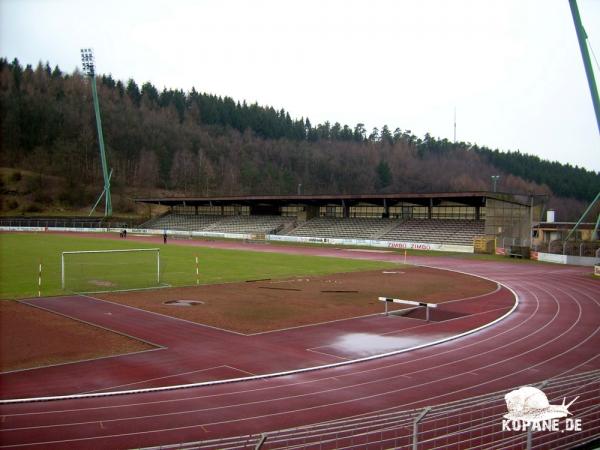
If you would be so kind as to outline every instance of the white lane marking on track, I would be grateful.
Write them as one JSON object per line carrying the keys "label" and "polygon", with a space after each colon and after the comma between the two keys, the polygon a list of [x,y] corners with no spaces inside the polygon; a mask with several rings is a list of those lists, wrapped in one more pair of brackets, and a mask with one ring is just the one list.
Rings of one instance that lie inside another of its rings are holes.
{"label": "white lane marking on track", "polygon": [[[589,340],[589,337],[590,339],[592,335],[590,335],[585,341]],[[550,359],[553,359],[557,357],[562,355],[557,355],[553,358]],[[577,346],[578,347],[579,345],[583,345],[583,342]],[[596,358],[595,357],[593,358],[592,359],[592,360]],[[567,352],[562,352],[565,353]],[[540,363],[541,364],[544,362]],[[243,420],[245,420],[244,418]]]}
{"label": "white lane marking on track", "polygon": [[[50,364],[42,366],[38,366],[29,368],[12,370],[3,372],[0,372],[1,375],[20,372],[24,372],[53,367],[64,366],[70,364],[86,363],[87,362],[122,357],[124,356],[140,354],[154,351],[158,351],[166,349],[166,347],[141,338],[137,337],[97,324],[47,308],[37,305],[28,302],[29,299],[18,301],[31,307],[46,311],[58,315],[95,327],[139,341],[155,347],[150,349],[119,354],[79,360],[61,363]],[[80,296],[78,293],[74,296]],[[30,300],[36,300],[34,298]]]}
{"label": "white lane marking on track", "polygon": [[224,365],[217,366],[191,371],[177,373],[160,377],[151,378],[125,384],[117,385],[95,390],[83,392],[86,393],[91,393],[96,392],[109,391],[118,388],[137,385],[159,380],[171,378],[199,373],[217,369],[224,367],[232,368],[230,366]]}
{"label": "white lane marking on track", "polygon": [[[586,338],[586,341],[591,337],[590,335],[587,340]],[[558,356],[554,356],[557,357],[561,355],[556,355]],[[581,345],[584,343],[579,344]],[[564,352],[562,353],[567,353],[565,352]],[[596,357],[592,358],[593,359]],[[553,357],[552,359],[554,359]]]}
{"label": "white lane marking on track", "polygon": [[503,288],[500,284],[496,283],[497,284],[496,288],[492,291],[485,293],[469,297],[462,298],[450,300],[438,303],[441,305],[443,305],[467,300],[471,300],[484,297],[487,296],[492,295],[498,292]]}
{"label": "white lane marking on track", "polygon": [[[164,414],[159,414],[152,416],[135,417],[135,419],[168,416],[180,414],[188,414],[194,412],[206,411],[224,408],[230,408],[234,406],[239,407],[251,404],[263,403],[275,401],[288,400],[292,398],[296,398],[325,393],[329,394],[330,393],[341,389],[354,388],[360,386],[368,385],[374,383],[380,383],[382,379],[377,379],[366,382],[338,388],[325,390],[315,393],[302,394],[298,395],[283,397],[276,399],[269,399],[256,402],[249,402],[241,404],[197,410]],[[365,397],[355,400],[349,400],[340,403],[347,403],[351,401],[357,401],[361,399],[376,397],[383,394],[376,394],[374,395]],[[109,421],[120,421],[134,419],[132,418],[122,418],[118,419],[112,419]],[[60,425],[55,424],[46,427],[67,426],[71,426],[75,424],[66,424]],[[399,376],[385,377],[388,381],[403,375],[397,375]],[[430,369],[424,369],[409,373],[414,374]],[[437,367],[436,368],[445,366],[457,362],[455,361]],[[473,358],[473,356],[462,359],[465,360]],[[534,334],[542,330],[539,328]],[[432,381],[424,384],[429,384],[436,381]],[[84,423],[79,423],[75,425],[86,424]],[[338,404],[339,403],[334,403],[329,406]],[[400,392],[405,389],[399,389]],[[390,393],[395,391],[386,391]],[[554,319],[558,313],[558,310],[555,316]],[[319,408],[317,407],[307,409]],[[453,377],[447,377],[448,379]],[[455,375],[460,376],[461,374]],[[495,365],[495,363],[490,365]]]}
{"label": "white lane marking on track", "polygon": [[163,317],[164,318],[170,319],[187,323],[196,326],[209,328],[224,332],[242,336],[246,336],[245,334],[234,331],[221,328],[196,322],[194,322],[184,319],[172,316],[170,316],[156,312],[134,307],[129,305],[98,298],[84,294],[78,294],[81,296],[85,297],[101,302],[103,302],[146,313]]}
{"label": "white lane marking on track", "polygon": [[252,376],[256,376],[256,374],[248,371],[231,366],[227,365],[220,366],[222,367],[226,367],[239,372],[247,374]]}
{"label": "white lane marking on track", "polygon": [[[316,353],[330,357],[334,358],[348,361],[350,359],[344,357],[332,354],[326,352],[318,351],[313,348],[308,348],[304,350],[311,352]],[[320,347],[316,347],[314,348],[318,348]]]}
{"label": "white lane marking on track", "polygon": [[[349,364],[371,361],[412,351],[425,348],[473,334],[490,327],[495,324],[503,320],[512,314],[519,304],[519,298],[513,290],[510,290],[515,297],[515,301],[511,309],[501,316],[495,319],[490,322],[464,332],[444,337],[434,341],[422,344],[419,344],[409,348],[363,357],[357,359],[329,364],[260,375],[257,379],[273,378],[277,378],[288,375],[295,375],[320,370],[338,367]],[[228,384],[233,382],[246,381],[251,381],[251,377],[229,379],[183,385],[133,390],[119,391],[102,394],[81,394],[78,396],[69,395],[65,396],[45,397],[25,399],[18,399],[0,400],[0,404],[7,404],[37,401],[61,400],[89,398],[99,396],[108,396],[157,392],[176,389],[190,388],[203,386]]]}
{"label": "white lane marking on track", "polygon": [[[191,425],[188,426],[168,428],[157,430],[151,430],[142,432],[138,432],[118,434],[99,437],[94,437],[80,438],[58,441],[51,441],[12,445],[11,447],[18,447],[44,445],[59,443],[86,441],[97,439],[103,439],[115,437],[122,437],[143,434],[148,434],[173,431],[194,428],[200,425]],[[319,408],[326,408],[349,402],[348,400],[344,402],[338,402],[333,404],[321,405],[314,407],[265,415],[249,417],[234,420],[210,423],[204,425],[209,426],[228,424],[234,422],[238,422],[258,419],[262,419],[278,415],[287,414],[291,414]],[[345,419],[349,419],[362,416],[360,415],[344,417]],[[600,355],[596,355],[588,360],[586,363],[598,357]],[[379,411],[382,412],[392,408],[388,408]],[[0,448],[4,448],[6,446],[0,446]],[[487,384],[487,382],[479,384]],[[419,402],[411,402],[415,404]]]}
{"label": "white lane marking on track", "polygon": [[[329,377],[323,377],[310,380],[292,383],[288,383],[280,386],[255,388],[234,392],[219,394],[206,395],[158,401],[142,402],[111,406],[65,410],[45,411],[30,413],[31,414],[40,414],[59,413],[97,409],[104,409],[123,408],[131,406],[135,406],[187,401],[200,399],[243,394],[282,388],[289,388],[295,386],[311,384],[327,379]],[[460,348],[449,349],[435,354],[419,357],[407,362],[417,362],[426,360],[454,352],[461,351],[465,349],[479,344],[485,342],[493,340],[500,336],[517,329],[526,324],[537,312],[539,308],[539,302],[536,297],[536,305],[535,310],[520,323],[508,329],[484,339],[480,339],[471,344],[464,345]],[[397,367],[406,364],[407,360],[402,362],[379,366],[371,369],[366,369],[338,375],[340,377],[347,377],[364,374]],[[468,357],[454,361],[462,361],[471,358]],[[12,416],[18,416],[24,414],[15,414]],[[507,345],[495,348],[504,348]]]}
{"label": "white lane marking on track", "polygon": [[379,316],[383,314],[379,311],[378,313],[366,314],[367,315],[356,316],[345,318],[321,322],[295,326],[273,330],[248,334],[244,336],[256,336],[286,331],[299,329],[322,325],[339,322],[372,317]]}
{"label": "white lane marking on track", "polygon": [[[378,333],[377,336],[389,336],[393,337],[397,336],[402,337],[402,333],[410,333],[414,330],[433,325],[438,324],[445,324],[456,320],[469,318],[489,313],[503,310],[507,310],[511,307],[505,306],[468,315],[458,317],[438,322],[423,323],[423,319],[408,318],[406,319],[417,320],[422,324],[400,330],[396,330],[383,333]],[[305,350],[312,351],[316,351],[315,349],[327,348],[333,346],[333,344],[327,344],[322,346],[308,348]],[[336,356],[325,352],[320,352],[332,356]],[[343,358],[349,360],[351,358]]]}

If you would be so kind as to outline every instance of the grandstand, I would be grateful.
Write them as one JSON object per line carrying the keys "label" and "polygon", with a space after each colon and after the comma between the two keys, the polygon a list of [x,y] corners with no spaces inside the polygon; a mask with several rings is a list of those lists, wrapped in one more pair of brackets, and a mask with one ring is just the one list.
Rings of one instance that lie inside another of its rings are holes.
{"label": "grandstand", "polygon": [[408,219],[379,237],[381,240],[390,241],[404,241],[444,243],[458,245],[472,245],[474,238],[485,234],[485,220],[451,219],[439,219],[435,220],[421,219]]}
{"label": "grandstand", "polygon": [[342,219],[323,217],[319,217],[308,221],[291,231],[288,235],[296,236],[332,238],[369,239],[375,240],[405,242],[440,243],[459,245],[472,245],[474,238],[485,234],[485,222],[481,220],[447,219],[377,219],[355,218]]}
{"label": "grandstand", "polygon": [[335,238],[366,239],[376,239],[390,228],[396,226],[399,221],[390,219],[350,218],[317,217],[303,223],[290,232],[289,235],[296,236],[312,237]]}
{"label": "grandstand", "polygon": [[227,233],[242,233],[275,234],[286,226],[294,222],[294,218],[273,215],[257,216],[247,216],[240,215],[236,216],[223,217],[204,230],[209,231]]}
{"label": "grandstand", "polygon": [[215,224],[223,218],[221,216],[211,215],[178,214],[177,214],[169,213],[152,219],[141,226],[150,229],[174,230],[183,231],[202,231]]}
{"label": "grandstand", "polygon": [[357,239],[405,242],[440,243],[458,245],[472,245],[474,237],[484,235],[485,222],[481,220],[443,219],[386,219],[318,217],[294,226],[297,222],[293,219],[280,216],[208,216],[171,213],[147,222],[141,226],[148,229],[162,229],[184,231],[205,231],[225,233],[262,234],[283,234],[291,236],[345,239]]}
{"label": "grandstand", "polygon": [[170,213],[155,218],[141,225],[141,227],[149,229],[175,230],[180,231],[205,231],[225,233],[257,233],[270,234],[275,233],[294,222],[293,218],[278,216],[231,216],[201,215]]}
{"label": "grandstand", "polygon": [[169,212],[148,221],[139,228],[257,235],[275,234],[302,239],[327,239],[372,240],[387,242],[437,244],[472,247],[476,237],[501,238],[526,243],[530,238],[531,223],[538,223],[544,206],[543,202],[532,203],[533,199],[527,196],[501,193],[477,192],[453,193],[316,196],[303,195],[287,196],[204,197],[194,198],[145,198],[135,200],[140,203],[168,206]]}

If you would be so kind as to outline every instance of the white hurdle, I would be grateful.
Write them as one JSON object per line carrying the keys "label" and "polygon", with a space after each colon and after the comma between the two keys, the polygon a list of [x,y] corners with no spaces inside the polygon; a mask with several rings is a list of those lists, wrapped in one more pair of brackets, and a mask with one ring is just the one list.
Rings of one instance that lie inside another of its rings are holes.
{"label": "white hurdle", "polygon": [[408,305],[424,307],[426,308],[426,321],[429,321],[429,308],[437,308],[437,304],[432,303],[428,303],[416,301],[406,300],[392,298],[382,297],[378,297],[379,301],[385,302],[385,315],[387,316],[389,315],[388,310],[388,303],[406,304]]}

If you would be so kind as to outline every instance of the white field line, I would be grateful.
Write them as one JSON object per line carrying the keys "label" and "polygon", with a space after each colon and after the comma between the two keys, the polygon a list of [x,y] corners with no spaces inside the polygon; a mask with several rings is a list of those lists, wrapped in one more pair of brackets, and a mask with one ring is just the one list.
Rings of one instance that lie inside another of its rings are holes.
{"label": "white field line", "polygon": [[[72,395],[0,400],[0,404],[7,404],[28,402],[58,400],[101,397],[102,396],[111,396],[152,392],[159,392],[171,390],[204,386],[210,386],[245,381],[271,378],[297,374],[337,367],[349,364],[354,364],[400,354],[446,342],[475,333],[491,326],[501,321],[514,312],[519,303],[519,298],[516,292],[512,288],[505,286],[514,295],[515,301],[511,309],[501,316],[489,323],[468,331],[423,344],[408,348],[352,360],[306,368],[285,371],[253,376],[221,380],[164,387],[159,387],[134,390],[116,391],[108,393],[99,393]],[[482,276],[469,274],[459,271],[453,271],[474,276],[491,281],[495,281]],[[450,271],[454,270],[444,269]]]}
{"label": "white field line", "polygon": [[193,325],[201,327],[209,328],[224,332],[233,334],[241,336],[248,336],[244,334],[234,331],[200,323],[172,316],[170,316],[160,313],[139,308],[125,304],[104,299],[100,299],[84,294],[79,294],[81,295],[100,302],[104,302],[109,303],[114,305],[139,311],[178,321],[181,321]]}
{"label": "white field line", "polygon": [[[283,388],[316,383],[325,380],[334,378],[330,376],[323,377],[289,383],[282,386],[266,386],[218,394],[200,395],[175,399],[130,403],[121,405],[71,409],[64,410],[44,411],[29,413],[8,414],[4,416],[42,415],[68,412],[104,409],[117,409],[132,406],[150,405],[177,402],[187,402],[193,400],[204,399],[227,396],[247,394],[257,392],[263,392]],[[526,325],[537,313],[540,307],[540,302],[536,295],[532,293],[535,300],[535,308],[524,320],[505,330],[492,336],[486,337],[476,342],[468,344],[459,349],[456,348],[444,350],[439,354],[422,356],[410,361],[417,362],[428,360],[441,355],[445,355],[477,345],[482,342],[497,340],[499,336],[505,335],[518,329]],[[353,371],[343,374],[336,375],[337,378],[342,378],[376,372],[380,370],[395,368],[406,364],[406,360],[372,368]],[[349,386],[349,388],[361,386],[379,381],[375,380],[364,383],[360,383]],[[507,343],[496,348],[500,350],[509,347],[513,343]],[[453,362],[461,362],[472,358],[474,356],[468,356]],[[421,369],[407,374],[412,376],[422,371]],[[391,377],[406,376],[405,372],[404,374]],[[388,382],[390,377],[385,377]],[[328,390],[324,392],[329,392],[333,390]],[[531,334],[535,334],[538,330]]]}
{"label": "white field line", "polygon": [[[192,371],[184,372],[154,378],[146,379],[138,381],[120,385],[112,386],[105,388],[89,391],[83,392],[83,394],[107,391],[112,389],[141,384],[147,383],[148,382],[171,378],[204,372],[205,372],[225,367],[233,369],[231,366],[221,365]],[[241,370],[235,369],[236,370],[242,372]]]}
{"label": "white field line", "polygon": [[[306,351],[307,351],[330,357],[346,361],[349,361],[349,358],[347,358],[340,356],[324,352],[318,351],[313,348],[307,348]],[[317,348],[321,348],[319,347],[314,347]]]}
{"label": "white field line", "polygon": [[[507,307],[500,307],[493,309],[484,311],[468,315],[457,317],[443,321],[439,322],[432,322],[426,323],[405,329],[401,330],[396,330],[384,333],[376,334],[379,336],[387,336],[394,335],[391,337],[395,337],[404,333],[408,333],[416,329],[420,328],[437,323],[444,324],[451,321],[473,317],[493,312],[507,309]],[[328,344],[322,346],[312,347],[306,350],[311,351],[316,351],[315,349],[327,348],[333,346],[332,344]],[[419,319],[409,318],[423,322],[424,319]],[[336,356],[323,352],[319,352],[331,356]]]}
{"label": "white field line", "polygon": [[245,373],[251,376],[256,376],[256,374],[248,371],[231,366],[227,365],[223,365],[222,367],[226,367],[239,372]]}
{"label": "white field line", "polygon": [[[356,319],[372,317],[384,314],[384,311],[379,313],[375,313],[364,315],[321,322],[303,325],[289,327],[261,332],[246,334],[246,336],[255,336],[259,335],[291,330],[295,329],[321,325],[338,322]],[[438,303],[440,305],[467,300],[470,300],[487,296],[498,292],[501,288],[500,284],[494,281],[496,284],[496,290],[474,296],[451,300]],[[391,309],[387,312],[392,313],[402,311],[410,308],[405,308]],[[408,319],[421,320],[423,319],[416,319],[408,317],[404,317]],[[472,276],[478,276],[476,275],[468,274],[464,272],[460,272]],[[281,280],[285,282],[290,280]],[[450,270],[448,269],[439,269],[442,270]]]}
{"label": "white field line", "polygon": [[37,305],[29,303],[25,300],[21,300],[18,302],[42,310],[97,328],[129,338],[155,347],[151,349],[119,354],[79,360],[53,364],[22,369],[18,369],[4,372],[0,372],[1,375],[6,374],[47,368],[86,362],[120,357],[130,355],[134,355],[154,351],[163,350],[168,348],[162,345],[112,329],[62,313]]}

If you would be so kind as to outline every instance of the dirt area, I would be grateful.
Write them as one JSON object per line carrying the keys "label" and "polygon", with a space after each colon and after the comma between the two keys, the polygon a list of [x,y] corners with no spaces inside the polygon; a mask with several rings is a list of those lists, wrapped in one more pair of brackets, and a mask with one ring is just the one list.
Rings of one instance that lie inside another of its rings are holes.
{"label": "dirt area", "polygon": [[114,355],[151,349],[151,345],[99,328],[14,301],[0,301],[0,372],[8,371]]}
{"label": "dirt area", "polygon": [[496,283],[470,276],[442,270],[413,267],[401,267],[393,270],[346,273],[313,277],[296,277],[284,280],[259,280],[247,282],[145,291],[98,294],[98,298],[104,299],[175,317],[243,333],[255,333],[382,312],[384,307],[377,297],[383,296],[436,303],[483,294],[496,290]]}

